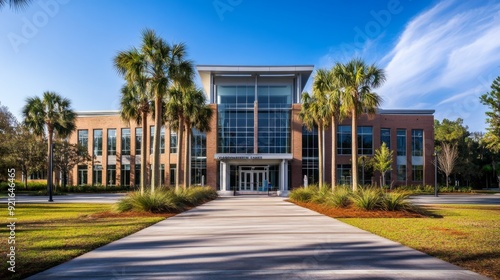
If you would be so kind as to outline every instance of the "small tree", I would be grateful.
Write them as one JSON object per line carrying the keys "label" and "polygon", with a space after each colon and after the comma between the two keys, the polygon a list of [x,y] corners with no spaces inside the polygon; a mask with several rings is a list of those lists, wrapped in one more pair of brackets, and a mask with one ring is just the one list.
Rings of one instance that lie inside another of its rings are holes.
{"label": "small tree", "polygon": [[91,158],[86,148],[79,144],[70,144],[66,141],[62,140],[63,141],[56,141],[55,144],[53,163],[53,165],[61,171],[62,175],[62,180],[63,187],[66,187],[66,178],[69,171],[76,165],[81,163],[85,163],[91,160]]}
{"label": "small tree", "polygon": [[448,188],[448,178],[451,173],[452,173],[456,163],[458,156],[458,150],[456,145],[451,145],[447,143],[443,143],[441,146],[441,151],[438,155],[438,167],[441,171],[445,173],[446,177],[446,185]]}
{"label": "small tree", "polygon": [[385,178],[386,172],[392,170],[393,152],[392,150],[389,150],[385,143],[382,143],[382,146],[378,149],[375,150],[375,154],[373,158],[373,167],[375,170],[380,172],[382,176],[382,180],[381,187],[385,186],[385,182],[386,182]]}
{"label": "small tree", "polygon": [[15,160],[15,164],[21,171],[24,176],[24,186],[27,190],[27,179],[29,175],[35,172],[43,170],[46,166],[45,165],[47,157],[47,152],[46,148],[47,142],[44,137],[40,138],[31,132],[26,128],[20,125],[15,132],[11,142],[11,147],[14,147],[11,152]]}

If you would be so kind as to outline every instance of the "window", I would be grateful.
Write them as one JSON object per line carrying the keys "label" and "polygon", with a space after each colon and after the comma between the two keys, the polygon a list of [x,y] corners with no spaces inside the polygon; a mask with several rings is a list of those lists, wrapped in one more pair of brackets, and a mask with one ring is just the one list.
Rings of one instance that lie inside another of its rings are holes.
{"label": "window", "polygon": [[102,154],[102,129],[94,129],[93,132],[93,138],[94,138],[93,142],[94,148],[93,146],[94,154],[94,155],[99,156],[103,155]]}
{"label": "window", "polygon": [[160,185],[164,185],[165,181],[165,166],[164,164],[160,164]]}
{"label": "window", "polygon": [[[165,127],[163,126],[161,127],[160,136],[160,152],[161,154],[165,153]],[[150,154],[153,154],[154,143],[154,139],[155,131],[154,133],[155,128],[156,127],[152,126],[150,128]]]}
{"label": "window", "polygon": [[406,129],[397,129],[397,156],[406,156]]}
{"label": "window", "polygon": [[192,129],[191,148],[191,184],[197,184],[201,185],[203,175],[206,183],[206,134],[201,132],[196,129]]}
{"label": "window", "polygon": [[116,155],[116,129],[108,129],[107,132],[107,153],[108,157],[110,155]]}
{"label": "window", "polygon": [[170,153],[177,153],[177,142],[178,138],[177,137],[177,133],[173,131],[171,131],[170,134]]}
{"label": "window", "polygon": [[139,164],[135,164],[134,182],[134,183],[136,186],[140,185],[141,173],[141,165]]}
{"label": "window", "polygon": [[412,167],[413,181],[423,181],[423,166],[421,165],[413,165]]}
{"label": "window", "polygon": [[176,178],[175,180],[176,172],[176,165],[174,164],[170,164],[170,185],[175,185],[175,184]]}
{"label": "window", "polygon": [[390,144],[391,141],[390,128],[382,128],[381,131],[381,144],[384,143],[385,143],[387,148],[390,149],[391,145]]}
{"label": "window", "polygon": [[340,155],[350,155],[352,150],[352,145],[351,141],[352,135],[351,131],[351,126],[339,125],[337,129],[337,153]]}
{"label": "window", "polygon": [[217,132],[218,136],[217,151],[220,153],[254,153],[254,111],[255,89],[255,85],[227,86],[217,86],[218,119]]}
{"label": "window", "polygon": [[351,173],[351,164],[338,164],[337,167],[337,179],[339,184],[344,185],[350,185],[351,183],[352,176]]}
{"label": "window", "polygon": [[419,129],[413,129],[412,132],[412,156],[423,156],[423,130]]}
{"label": "window", "polygon": [[258,133],[257,137],[259,153],[290,153],[290,140],[291,132],[290,128],[291,122],[291,98],[292,94],[291,85],[266,85],[264,86],[258,86],[258,90],[257,94],[258,100]]}
{"label": "window", "polygon": [[121,167],[120,181],[120,185],[123,186],[129,186],[130,184],[130,165],[128,164],[123,164]]}
{"label": "window", "polygon": [[398,164],[397,169],[397,179],[400,181],[405,181],[406,179],[406,165],[404,164]]}
{"label": "window", "polygon": [[[358,154],[363,155],[373,155],[373,128],[370,126],[359,126],[357,128],[358,150]],[[339,125],[337,132],[337,153],[340,155],[350,155],[352,151],[352,131],[351,126],[345,125]]]}
{"label": "window", "polygon": [[308,131],[304,126],[302,129],[302,178],[307,175],[308,184],[313,184],[317,183],[319,178],[318,155],[318,136],[316,127],[312,131]]}
{"label": "window", "polygon": [[122,128],[121,131],[121,154],[124,155],[130,155],[131,144],[130,141],[130,129],[128,128]]}
{"label": "window", "polygon": [[98,164],[99,165],[94,165],[92,183],[93,181],[93,185],[102,185],[102,165]]}
{"label": "window", "polygon": [[85,148],[86,151],[88,148],[88,130],[78,130],[78,144]]}
{"label": "window", "polygon": [[406,129],[397,129],[397,180],[402,181],[406,181],[407,179],[406,171],[407,167],[406,162],[407,162],[406,153]]}
{"label": "window", "polygon": [[78,168],[78,176],[77,181],[78,179],[78,185],[87,185],[87,176],[88,174],[87,165],[79,165]]}
{"label": "window", "polygon": [[373,153],[373,128],[370,126],[361,126],[357,127],[357,129],[358,135],[357,133],[358,142],[358,154],[361,155],[372,155]]}
{"label": "window", "polygon": [[107,168],[106,176],[107,180],[107,186],[112,186],[116,184],[116,165],[108,165]]}
{"label": "window", "polygon": [[136,128],[135,132],[135,155],[141,155],[142,136],[142,128]]}

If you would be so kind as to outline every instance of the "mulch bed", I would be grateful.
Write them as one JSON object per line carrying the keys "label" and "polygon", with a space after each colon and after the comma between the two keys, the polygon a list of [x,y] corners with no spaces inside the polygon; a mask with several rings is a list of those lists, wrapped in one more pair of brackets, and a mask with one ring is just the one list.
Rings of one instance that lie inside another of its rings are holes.
{"label": "mulch bed", "polygon": [[307,208],[327,216],[334,218],[421,218],[426,217],[425,215],[413,212],[405,211],[393,211],[375,210],[369,211],[358,209],[354,207],[342,208],[337,208],[325,205],[308,202],[299,202],[288,200],[291,202],[302,207]]}

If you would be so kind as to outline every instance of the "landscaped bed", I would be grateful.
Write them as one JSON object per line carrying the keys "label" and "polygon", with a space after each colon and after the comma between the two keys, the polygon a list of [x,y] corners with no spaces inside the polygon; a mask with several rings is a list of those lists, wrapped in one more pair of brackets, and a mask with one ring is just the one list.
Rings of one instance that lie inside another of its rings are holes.
{"label": "landscaped bed", "polygon": [[115,205],[111,204],[29,204],[17,205],[15,212],[15,244],[7,245],[9,233],[7,230],[0,232],[1,240],[4,240],[4,244],[1,248],[0,253],[5,257],[9,252],[9,246],[15,246],[15,272],[8,271],[9,263],[3,262],[1,266],[0,279],[22,279],[72,259],[94,249],[129,235],[164,219],[216,198],[217,194],[215,190],[209,187],[194,187],[177,191],[164,189],[157,190],[154,194],[147,192],[141,194],[137,192],[131,193]]}
{"label": "landscaped bed", "polygon": [[500,206],[454,205],[438,205],[428,206],[424,208],[412,206],[408,204],[400,209],[390,211],[381,206],[370,211],[362,209],[351,202],[341,207],[335,207],[331,201],[339,199],[332,198],[328,191],[313,189],[307,191],[301,190],[302,194],[295,197],[306,198],[305,202],[290,199],[293,203],[331,217],[386,238],[462,267],[495,279],[500,279]]}

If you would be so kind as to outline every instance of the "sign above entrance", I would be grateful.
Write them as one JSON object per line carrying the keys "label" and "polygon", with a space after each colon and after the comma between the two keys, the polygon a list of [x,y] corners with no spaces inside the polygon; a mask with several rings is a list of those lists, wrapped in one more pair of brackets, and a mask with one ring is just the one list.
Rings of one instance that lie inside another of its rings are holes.
{"label": "sign above entrance", "polygon": [[263,157],[261,156],[231,156],[215,155],[215,159],[218,160],[234,160],[239,159],[237,160],[243,159],[247,160],[256,159],[263,159]]}
{"label": "sign above entrance", "polygon": [[278,160],[287,159],[291,159],[293,158],[292,154],[215,154],[214,156],[215,160],[258,160],[269,159]]}

